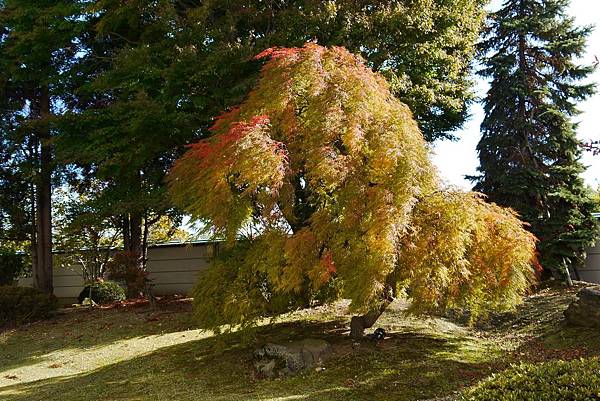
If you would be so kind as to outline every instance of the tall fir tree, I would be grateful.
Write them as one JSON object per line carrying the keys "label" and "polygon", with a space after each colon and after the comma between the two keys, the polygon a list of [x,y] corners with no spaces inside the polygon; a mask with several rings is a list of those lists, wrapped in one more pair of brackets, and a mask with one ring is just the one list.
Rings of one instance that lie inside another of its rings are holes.
{"label": "tall fir tree", "polygon": [[[0,0],[0,147],[0,165],[2,172],[0,182],[0,205],[10,203],[11,197],[20,201],[1,214],[9,217],[4,219],[12,228],[27,217],[35,286],[48,293],[53,292],[52,271],[52,191],[55,166],[54,159],[53,140],[57,133],[53,121],[66,107],[66,88],[64,79],[76,59],[78,48],[77,38],[83,21],[78,18],[82,1],[74,0]],[[23,230],[20,230],[18,241],[23,239]]]}
{"label": "tall fir tree", "polygon": [[480,164],[475,189],[486,194],[490,201],[515,209],[531,226],[531,231],[539,238],[538,249],[540,262],[547,272],[562,276],[571,268],[580,266],[585,259],[585,250],[597,236],[596,220],[590,215],[595,205],[581,178],[584,167],[580,161],[580,143],[576,136],[576,125],[571,118],[579,113],[576,104],[594,93],[594,85],[581,82],[593,71],[593,67],[578,64],[576,59],[584,53],[591,27],[577,27],[565,12],[570,0],[507,0],[499,11],[491,14],[481,47],[484,57],[481,75],[491,79],[491,85],[484,102],[485,117],[481,127],[482,137],[478,145]]}

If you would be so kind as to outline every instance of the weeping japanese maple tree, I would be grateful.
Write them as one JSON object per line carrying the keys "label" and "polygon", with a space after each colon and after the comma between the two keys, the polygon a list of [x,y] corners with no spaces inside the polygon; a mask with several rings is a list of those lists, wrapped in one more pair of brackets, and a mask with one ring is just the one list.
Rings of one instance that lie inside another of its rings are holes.
{"label": "weeping japanese maple tree", "polygon": [[229,243],[210,269],[201,275],[194,291],[196,313],[203,327],[215,329],[224,324],[236,326],[317,303],[326,303],[341,297],[351,299],[351,309],[358,315],[352,319],[352,335],[358,337],[375,322],[389,303],[399,294],[412,300],[412,311],[430,313],[453,307],[468,307],[474,314],[491,309],[509,308],[518,303],[534,277],[532,264],[535,241],[512,211],[483,202],[476,194],[443,190],[429,159],[428,148],[408,107],[391,95],[386,80],[366,67],[361,59],[338,47],[326,48],[311,43],[301,48],[269,49],[257,57],[267,59],[256,87],[242,104],[219,117],[212,128],[214,136],[195,144],[176,162],[169,176],[170,191],[175,202]]}

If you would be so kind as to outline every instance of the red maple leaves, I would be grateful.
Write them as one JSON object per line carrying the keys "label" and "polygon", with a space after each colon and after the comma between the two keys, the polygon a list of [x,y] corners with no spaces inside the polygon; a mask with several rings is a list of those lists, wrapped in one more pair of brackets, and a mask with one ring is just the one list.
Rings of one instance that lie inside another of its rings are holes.
{"label": "red maple leaves", "polygon": [[[212,157],[215,155],[225,155],[224,149],[239,141],[246,135],[255,129],[262,129],[270,124],[269,116],[264,115],[254,117],[248,122],[233,122],[226,132],[187,146],[190,150],[186,157],[196,158],[199,163],[199,167],[205,167],[213,162]],[[238,113],[238,109],[234,109],[223,114],[212,127],[211,130],[216,131],[222,129],[224,124],[229,118],[229,117]],[[280,154],[285,151],[284,144],[274,141],[268,145],[273,148],[274,154]]]}

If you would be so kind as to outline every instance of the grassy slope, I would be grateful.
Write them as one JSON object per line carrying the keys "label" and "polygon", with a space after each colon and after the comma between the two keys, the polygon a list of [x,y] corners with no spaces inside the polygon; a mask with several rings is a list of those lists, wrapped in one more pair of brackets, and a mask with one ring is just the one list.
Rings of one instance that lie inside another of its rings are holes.
{"label": "grassy slope", "polygon": [[[273,324],[262,326],[249,332],[226,334],[218,337],[194,328],[187,303],[172,303],[155,310],[146,307],[70,312],[51,320],[0,334],[0,399],[9,401],[24,400],[275,400],[416,400],[447,396],[518,360],[533,361],[600,354],[600,340],[594,330],[567,328],[561,312],[573,298],[573,292],[546,289],[531,297],[517,312],[494,317],[487,328],[469,329],[445,319],[418,319],[406,316],[399,304],[387,312],[378,325],[390,331],[390,337],[378,344],[367,341],[355,345],[346,337],[348,316],[344,314],[344,305],[295,313]],[[281,342],[306,337],[323,338],[333,343],[334,355],[321,370],[310,371],[301,376],[278,380],[258,380],[252,376],[251,353],[257,345],[270,341]]]}

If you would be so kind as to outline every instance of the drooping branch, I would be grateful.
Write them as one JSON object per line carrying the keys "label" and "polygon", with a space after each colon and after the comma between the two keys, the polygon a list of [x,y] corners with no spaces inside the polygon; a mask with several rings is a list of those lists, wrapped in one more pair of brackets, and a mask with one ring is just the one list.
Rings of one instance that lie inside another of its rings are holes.
{"label": "drooping branch", "polygon": [[[173,201],[191,215],[231,241],[198,282],[193,293],[196,311],[204,328],[243,325],[266,316],[273,316],[306,306],[330,302],[341,297],[351,299],[354,309],[368,312],[351,320],[351,335],[359,339],[374,324],[393,300],[397,282],[402,284],[419,311],[432,312],[448,305],[480,305],[485,308],[515,305],[531,282],[534,239],[511,212],[489,205],[472,193],[448,193],[439,184],[423,137],[408,107],[392,96],[387,82],[346,50],[307,44],[304,48],[270,49],[260,55],[267,59],[257,86],[240,106],[216,119],[212,137],[195,144],[175,163],[168,180]],[[251,241],[234,241],[245,227],[260,223]]]}

